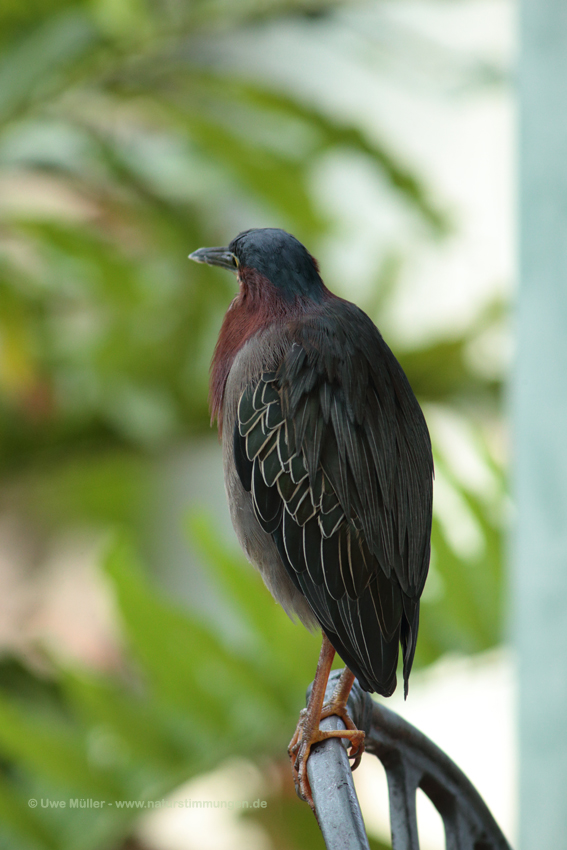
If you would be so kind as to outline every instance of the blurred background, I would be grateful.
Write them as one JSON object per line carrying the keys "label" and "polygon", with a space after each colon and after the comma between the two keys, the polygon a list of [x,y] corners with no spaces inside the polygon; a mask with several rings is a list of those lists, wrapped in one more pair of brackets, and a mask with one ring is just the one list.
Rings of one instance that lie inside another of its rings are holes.
{"label": "blurred background", "polygon": [[[0,847],[7,850],[294,850],[324,847],[315,820],[295,795],[285,751],[315,667],[320,639],[288,621],[238,551],[225,504],[219,446],[207,408],[208,366],[223,315],[236,290],[234,276],[188,262],[187,254],[201,246],[227,244],[239,231],[256,226],[281,226],[296,235],[318,259],[328,287],[367,310],[400,360],[426,413],[434,445],[436,473],[432,568],[423,599],[420,637],[408,701],[397,694],[388,703],[429,735],[470,775],[511,841],[515,836],[514,661],[506,646],[508,610],[502,539],[510,511],[504,478],[509,447],[501,394],[511,352],[508,303],[515,274],[513,237],[514,105],[510,82],[515,33],[512,0],[305,0],[83,0],[3,0],[0,13]],[[368,757],[355,776],[373,848],[388,848],[387,792],[380,766]],[[424,850],[443,847],[441,823],[424,798],[420,803]],[[185,808],[186,800],[266,800],[259,810]],[[150,810],[112,805],[70,808],[68,800],[166,802]]]}

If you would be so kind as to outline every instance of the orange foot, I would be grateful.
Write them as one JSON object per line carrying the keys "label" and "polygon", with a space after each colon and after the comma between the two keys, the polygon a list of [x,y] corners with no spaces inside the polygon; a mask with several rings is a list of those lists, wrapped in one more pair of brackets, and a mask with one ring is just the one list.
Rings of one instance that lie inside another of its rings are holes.
{"label": "orange foot", "polygon": [[[352,769],[357,767],[364,751],[364,732],[357,729],[349,715],[346,706],[349,694],[355,677],[347,667],[343,672],[329,703],[323,704],[330,669],[335,651],[324,634],[320,658],[307,708],[301,711],[296,730],[288,748],[296,790],[299,797],[308,803],[315,813],[315,808],[307,773],[307,760],[314,745],[329,738],[345,738],[350,740],[350,750],[349,757],[355,759]],[[343,730],[324,731],[319,728],[320,720],[330,716],[339,716],[347,728]]]}
{"label": "orange foot", "polygon": [[[296,791],[299,797],[310,805],[311,809],[315,812],[315,808],[307,772],[307,761],[314,745],[329,738],[345,738],[350,740],[350,749],[349,758],[354,758],[353,771],[359,764],[365,747],[364,743],[365,733],[356,728],[345,707],[331,702],[323,707],[320,718],[316,719],[317,726],[313,727],[307,709],[302,709],[296,730],[288,748]],[[343,730],[336,730],[324,731],[317,727],[320,720],[333,715],[340,716],[348,729]]]}

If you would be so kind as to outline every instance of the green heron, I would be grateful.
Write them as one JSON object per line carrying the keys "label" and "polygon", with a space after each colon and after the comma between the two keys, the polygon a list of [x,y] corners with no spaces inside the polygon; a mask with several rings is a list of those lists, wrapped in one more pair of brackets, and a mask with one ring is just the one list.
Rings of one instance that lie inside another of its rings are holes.
{"label": "green heron", "polygon": [[[331,293],[321,279],[317,262],[298,240],[278,228],[243,231],[226,247],[202,248],[189,255],[192,260],[229,269],[237,274],[239,289],[226,314],[212,360],[210,390],[211,410],[222,436],[225,481],[233,525],[246,556],[259,570],[269,590],[290,616],[296,615],[307,627],[320,626],[323,634],[322,649],[309,702],[300,719],[289,749],[298,794],[314,807],[305,766],[312,744],[329,737],[350,738],[351,758],[361,759],[364,735],[350,720],[345,706],[355,676],[364,690],[388,696],[394,692],[400,642],[402,647],[405,694],[416,647],[420,600],[430,560],[433,463],[429,435],[423,414],[402,369],[370,318],[353,304]],[[335,650],[347,665],[330,703],[322,705]],[[344,717],[346,730],[325,733],[319,729],[320,718],[334,714]]]}

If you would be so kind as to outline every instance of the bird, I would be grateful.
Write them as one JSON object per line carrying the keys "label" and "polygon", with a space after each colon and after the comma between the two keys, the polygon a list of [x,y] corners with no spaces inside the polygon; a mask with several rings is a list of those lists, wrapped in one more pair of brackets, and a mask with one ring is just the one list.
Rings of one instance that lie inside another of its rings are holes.
{"label": "bird", "polygon": [[[194,261],[229,270],[237,275],[238,291],[226,312],[212,359],[210,377],[210,408],[221,438],[226,492],[235,533],[249,561],[259,570],[268,589],[292,619],[322,630],[322,648],[307,708],[302,711],[289,750],[297,793],[315,810],[306,767],[313,744],[330,737],[348,738],[355,769],[364,750],[364,731],[357,730],[345,706],[355,678],[364,690],[389,697],[396,689],[399,651],[401,645],[405,696],[416,647],[421,596],[429,569],[434,471],[430,437],[422,411],[403,370],[371,319],[356,305],[332,293],[323,282],[317,261],[299,240],[279,228],[253,228],[240,233],[225,247],[200,248],[188,256]],[[323,701],[335,652],[346,665],[329,703]],[[323,732],[319,720],[333,713],[343,718],[346,729]]]}

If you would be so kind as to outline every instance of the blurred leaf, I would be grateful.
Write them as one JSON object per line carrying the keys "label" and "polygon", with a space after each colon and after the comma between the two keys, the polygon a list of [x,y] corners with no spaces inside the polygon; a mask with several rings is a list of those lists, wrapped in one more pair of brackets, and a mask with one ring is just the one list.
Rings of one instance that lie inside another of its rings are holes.
{"label": "blurred leaf", "polygon": [[102,798],[119,797],[119,788],[115,785],[112,773],[95,769],[89,762],[80,736],[58,721],[38,712],[24,711],[21,707],[17,709],[4,698],[0,697],[0,750],[5,758],[16,761],[30,770],[38,773],[54,781],[80,790],[81,795],[95,795]]}
{"label": "blurred leaf", "polygon": [[[36,848],[46,848],[46,850],[58,850],[61,846],[55,833],[50,831],[42,821],[41,817],[13,788],[10,783],[0,776],[0,817],[2,824],[0,835],[5,831],[8,845],[2,844],[7,850],[12,847],[22,850],[36,850]],[[14,840],[13,845],[10,839]]]}
{"label": "blurred leaf", "polygon": [[[262,665],[262,675],[271,681],[280,694],[281,699],[292,697],[302,699],[307,685],[313,677],[319,651],[321,638],[319,630],[312,636],[301,623],[291,621],[280,606],[275,603],[256,570],[249,565],[238,551],[228,550],[220,543],[212,518],[205,514],[195,512],[190,515],[188,525],[191,541],[196,543],[204,558],[208,569],[213,571],[217,578],[218,592],[233,604],[245,627],[253,630],[248,643],[241,650],[254,657],[257,663]],[[300,694],[294,694],[298,681],[303,683]],[[338,659],[337,666],[344,666]]]}
{"label": "blurred leaf", "polygon": [[288,118],[301,118],[306,124],[319,132],[323,141],[322,147],[327,148],[335,146],[351,148],[369,156],[371,162],[383,172],[395,190],[416,208],[433,229],[440,234],[450,229],[447,214],[441,211],[431,197],[431,193],[417,176],[407,167],[383,144],[374,139],[369,139],[364,133],[354,126],[332,119],[325,115],[313,105],[307,107],[290,98],[249,85],[241,85],[240,95],[265,110],[278,110]]}
{"label": "blurred leaf", "polygon": [[312,850],[323,850],[326,846],[318,824],[310,808],[300,801],[292,789],[291,793],[267,797],[267,807],[260,812],[249,809],[243,817],[256,821],[267,833],[274,850],[303,850],[308,847]]}
{"label": "blurred leaf", "polygon": [[[451,544],[438,518],[434,515],[432,535],[432,573],[431,584],[424,594],[416,661],[418,665],[431,663],[447,652],[468,654],[482,652],[497,645],[503,640],[505,595],[505,585],[502,547],[503,541],[500,512],[496,506],[499,498],[482,499],[469,488],[460,483],[458,489],[468,510],[478,525],[481,546],[467,557],[457,553]],[[437,457],[436,464],[438,470],[451,477],[451,470]],[[434,591],[430,597],[431,586]]]}
{"label": "blurred leaf", "polygon": [[129,692],[116,682],[96,677],[83,671],[68,671],[63,671],[62,685],[70,703],[89,725],[99,730],[103,736],[107,730],[109,742],[119,742],[127,758],[142,765],[147,773],[154,771],[157,776],[162,771],[179,771],[181,776],[186,764],[186,759],[179,747],[179,741],[168,735],[167,727],[155,704],[142,695]]}
{"label": "blurred leaf", "polygon": [[270,739],[269,730],[276,716],[287,716],[286,706],[282,704],[282,694],[273,676],[266,676],[267,670],[256,653],[244,655],[237,648],[221,641],[219,631],[199,622],[158,595],[144,580],[130,548],[124,541],[120,541],[110,550],[106,563],[107,572],[115,584],[122,617],[134,653],[139,659],[157,697],[169,703],[189,721],[198,723],[201,729],[201,748],[210,760],[212,752],[211,741],[218,747],[226,747],[228,741],[238,740],[243,750],[261,740],[265,747]]}
{"label": "blurred leaf", "polygon": [[0,66],[0,121],[5,121],[39,94],[43,96],[53,94],[53,90],[45,89],[51,84],[58,91],[59,74],[66,65],[70,65],[90,47],[95,34],[87,18],[79,13],[74,12],[55,17],[26,35],[9,51],[5,51],[3,60]]}

